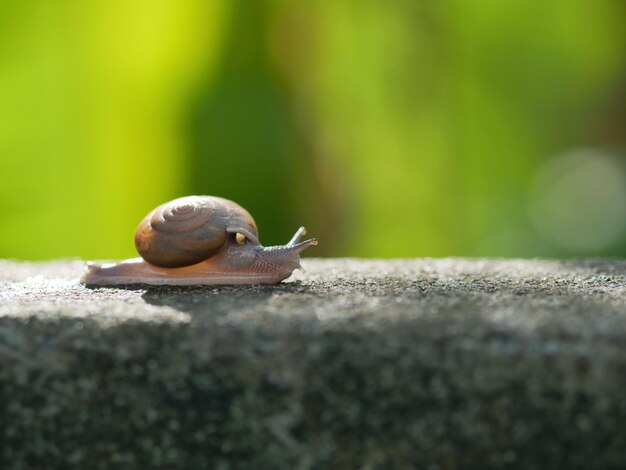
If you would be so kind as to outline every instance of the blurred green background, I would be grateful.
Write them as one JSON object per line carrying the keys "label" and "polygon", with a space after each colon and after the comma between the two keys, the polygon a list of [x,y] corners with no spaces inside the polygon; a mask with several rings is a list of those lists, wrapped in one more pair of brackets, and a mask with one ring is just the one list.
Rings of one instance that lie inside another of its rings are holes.
{"label": "blurred green background", "polygon": [[145,213],[166,200],[186,194],[212,194],[235,199],[255,216],[264,245],[285,243],[301,223],[321,242],[308,256],[553,256],[626,255],[626,3],[612,0],[510,1],[264,1],[247,2],[178,0],[14,1],[0,1],[0,258],[43,259],[60,257],[115,258],[134,256],[133,231]]}

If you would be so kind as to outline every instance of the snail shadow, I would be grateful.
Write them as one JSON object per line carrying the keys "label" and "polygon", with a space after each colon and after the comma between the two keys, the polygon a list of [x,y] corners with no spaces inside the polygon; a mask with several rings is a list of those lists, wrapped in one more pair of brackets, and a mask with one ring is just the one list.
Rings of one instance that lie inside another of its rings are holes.
{"label": "snail shadow", "polygon": [[309,288],[300,281],[267,285],[220,286],[144,286],[140,287],[128,286],[131,290],[140,289],[146,291],[140,296],[148,304],[160,307],[169,307],[194,317],[200,315],[215,318],[235,312],[245,312],[252,311],[259,312],[266,311],[269,307],[269,303],[278,297],[282,298],[300,296],[308,293]]}

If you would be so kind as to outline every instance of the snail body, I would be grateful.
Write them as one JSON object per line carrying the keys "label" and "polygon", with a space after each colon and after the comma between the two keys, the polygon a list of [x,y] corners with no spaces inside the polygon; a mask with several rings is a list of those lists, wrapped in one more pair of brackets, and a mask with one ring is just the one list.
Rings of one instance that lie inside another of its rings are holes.
{"label": "snail body", "polygon": [[211,285],[234,284],[260,284],[277,283],[290,276],[295,269],[300,268],[300,253],[307,247],[318,244],[315,239],[300,242],[300,237],[306,232],[302,226],[285,246],[264,247],[260,244],[256,224],[248,211],[232,201],[214,196],[188,196],[162,204],[149,213],[140,223],[135,233],[135,245],[141,257],[110,264],[88,263],[86,272],[81,279],[82,283],[92,285],[120,285],[127,284],[182,285],[205,284]]}

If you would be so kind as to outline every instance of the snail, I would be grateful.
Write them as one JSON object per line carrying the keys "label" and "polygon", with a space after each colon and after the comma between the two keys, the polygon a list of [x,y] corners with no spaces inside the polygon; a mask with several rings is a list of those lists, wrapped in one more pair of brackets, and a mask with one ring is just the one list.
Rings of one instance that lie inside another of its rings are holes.
{"label": "snail", "polygon": [[232,201],[215,196],[187,196],[162,204],[149,213],[140,223],[135,234],[135,245],[141,257],[108,264],[88,262],[86,271],[80,281],[88,285],[113,285],[136,284],[167,285],[190,285],[267,284],[280,282],[290,276],[294,270],[300,268],[300,253],[308,247],[317,244],[317,239],[312,239],[300,242],[301,236],[305,234],[305,227],[300,227],[290,241],[284,246],[263,247],[259,241],[257,227],[251,215],[244,208]]}

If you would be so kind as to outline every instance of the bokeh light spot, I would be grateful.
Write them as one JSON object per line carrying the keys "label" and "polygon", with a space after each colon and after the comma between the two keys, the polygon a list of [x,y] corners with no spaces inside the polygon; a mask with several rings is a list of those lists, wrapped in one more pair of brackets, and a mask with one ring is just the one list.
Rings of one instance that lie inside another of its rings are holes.
{"label": "bokeh light spot", "polygon": [[548,161],[539,170],[530,191],[529,215],[537,231],[549,242],[565,250],[590,253],[598,252],[616,243],[624,234],[626,226],[626,180],[624,169],[618,160],[597,150],[579,149]]}

